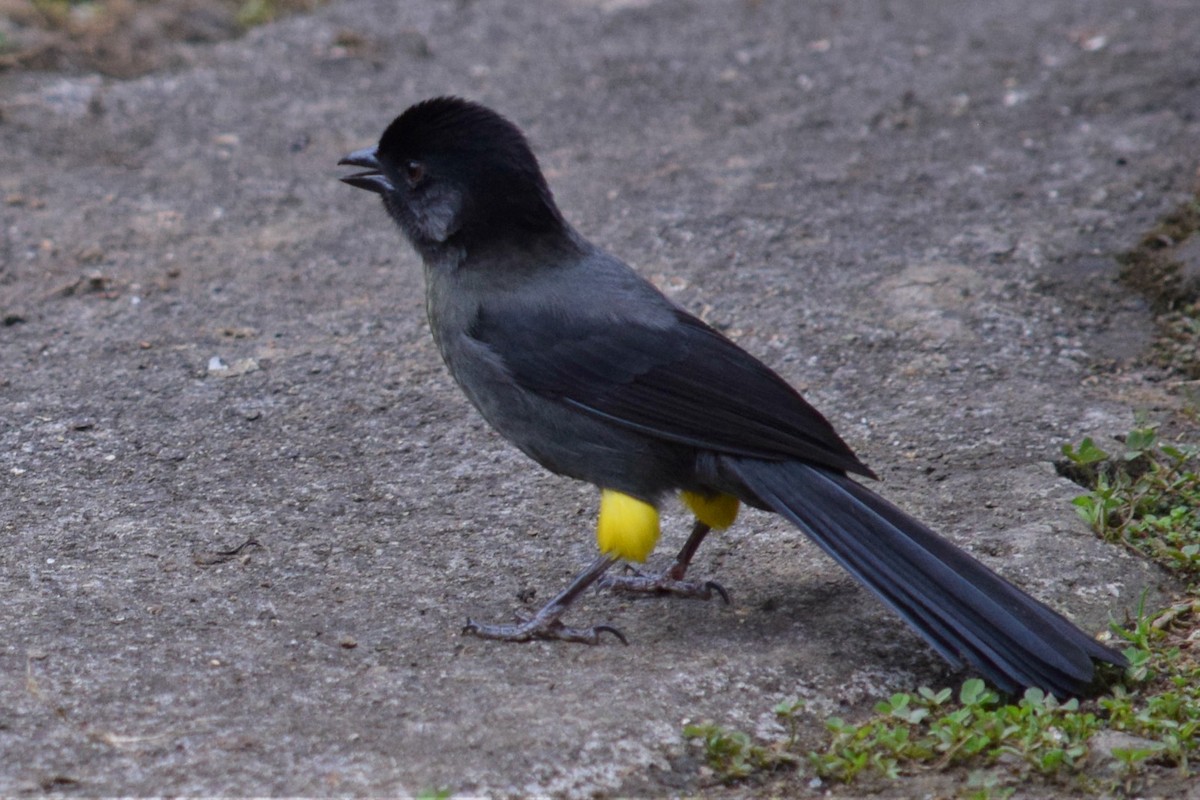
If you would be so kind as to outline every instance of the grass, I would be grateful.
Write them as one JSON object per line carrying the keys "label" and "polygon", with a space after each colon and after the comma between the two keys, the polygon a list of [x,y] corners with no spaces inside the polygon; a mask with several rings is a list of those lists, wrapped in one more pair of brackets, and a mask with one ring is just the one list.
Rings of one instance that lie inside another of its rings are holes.
{"label": "grass", "polygon": [[0,0],[0,14],[5,20],[5,33],[0,36],[0,70],[27,69],[75,73],[92,72],[125,79],[170,66],[178,61],[177,46],[181,43],[209,42],[234,37],[251,28],[290,14],[311,11],[326,0]]}
{"label": "grass", "polygon": [[864,724],[852,725],[835,718],[825,722],[832,736],[827,748],[807,754],[817,776],[848,782],[867,769],[891,779],[925,765],[936,768],[958,765],[990,765],[1008,758],[1011,772],[1048,774],[1080,768],[1087,758],[1087,740],[1099,729],[1095,714],[1080,712],[1077,699],[1061,703],[1037,689],[1030,689],[1017,704],[1005,703],[978,678],[965,681],[954,700],[950,689],[936,691],[924,687],[916,694],[899,693],[875,705],[875,716]]}
{"label": "grass", "polygon": [[448,800],[454,795],[450,789],[442,788],[436,788],[432,789],[424,789],[415,795],[415,800]]}
{"label": "grass", "polygon": [[1125,438],[1121,452],[1112,455],[1087,438],[1077,447],[1067,445],[1062,448],[1076,479],[1094,488],[1074,501],[1078,513],[1104,540],[1122,544],[1193,580],[1200,575],[1200,479],[1196,471],[1200,447],[1159,442],[1155,427],[1147,426],[1132,430]]}
{"label": "grass", "polygon": [[709,723],[684,726],[684,736],[689,739],[698,740],[703,747],[706,761],[720,781],[728,784],[776,770],[794,768],[801,759],[788,748],[757,743],[747,734]]}
{"label": "grass", "polygon": [[[42,26],[49,29],[63,29],[77,25],[86,17],[115,13],[123,15],[136,12],[138,6],[148,7],[159,4],[161,0],[28,0],[27,5],[40,16]],[[210,7],[231,10],[240,25],[246,28],[269,22],[281,15],[299,10],[310,10],[317,4],[308,0],[209,0]]]}
{"label": "grass", "polygon": [[[1034,688],[1015,702],[1007,702],[977,679],[967,680],[958,690],[921,688],[916,693],[898,693],[877,703],[870,718],[852,723],[835,717],[825,720],[826,737],[823,746],[807,750],[798,746],[797,733],[806,710],[801,700],[784,701],[774,711],[791,735],[783,742],[766,743],[713,724],[687,726],[683,735],[698,742],[715,777],[725,783],[764,780],[781,770],[802,770],[820,783],[851,784],[863,780],[894,781],[918,774],[958,770],[960,797],[1005,798],[1018,788],[1040,784],[1048,791],[1069,790],[1132,796],[1154,781],[1190,782],[1200,745],[1200,592],[1195,579],[1200,575],[1200,477],[1197,473],[1200,447],[1161,442],[1153,426],[1141,426],[1130,432],[1115,452],[1108,452],[1089,439],[1063,449],[1071,476],[1091,488],[1074,501],[1078,512],[1100,536],[1148,556],[1190,582],[1178,604],[1149,613],[1142,607],[1131,623],[1111,626],[1131,664],[1103,696],[1084,701],[1073,699],[1062,702]],[[1102,732],[1109,738],[1103,748],[1094,746]]]}

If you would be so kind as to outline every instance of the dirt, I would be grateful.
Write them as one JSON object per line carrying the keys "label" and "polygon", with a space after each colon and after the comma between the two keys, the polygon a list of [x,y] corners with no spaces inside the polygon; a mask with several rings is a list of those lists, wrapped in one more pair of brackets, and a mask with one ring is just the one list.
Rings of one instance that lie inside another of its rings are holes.
{"label": "dirt", "polygon": [[72,74],[96,73],[117,78],[130,78],[156,70],[179,69],[190,63],[194,47],[238,37],[249,28],[297,12],[314,10],[323,0],[95,0],[87,3],[68,0],[0,0],[0,70],[36,70]]}
{"label": "dirt", "polygon": [[[800,386],[884,480],[880,490],[1090,630],[1177,589],[1169,576],[1087,532],[1069,503],[1079,489],[1053,471],[1061,443],[1127,432],[1137,410],[1187,427],[1186,404],[1144,355],[1157,335],[1148,301],[1118,282],[1118,257],[1193,194],[1200,123],[1200,21],[1185,2],[1153,0],[1132,11],[1116,0],[881,4],[611,0],[398,3],[346,0],[212,44],[185,44],[187,56],[134,79],[11,68],[0,77],[0,568],[6,588],[0,601],[0,795],[408,795],[441,786],[466,795],[622,796],[717,792],[681,726],[700,719],[779,738],[771,707],[790,696],[809,700],[812,738],[830,712],[853,718],[886,693],[961,679],[787,524],[755,513],[701,551],[695,570],[732,590],[733,605],[588,596],[574,617],[619,625],[631,646],[500,645],[460,637],[463,618],[500,619],[556,590],[594,554],[595,491],[539,472],[485,427],[448,380],[427,336],[419,267],[375,201],[338,183],[337,157],[370,142],[407,103],[457,92],[497,107],[528,130],[568,218]],[[964,774],[903,783],[903,795],[949,795]],[[671,508],[660,559],[684,538],[687,520]],[[781,792],[854,794],[798,775]],[[1054,796],[1054,787],[1029,785],[1018,796]],[[718,790],[732,797],[757,794],[754,785]]]}
{"label": "dirt", "polygon": [[1188,199],[1140,238],[1134,247],[1118,256],[1121,282],[1146,297],[1154,314],[1158,335],[1148,357],[1172,375],[1184,379],[1175,383],[1188,406],[1193,417],[1200,408],[1193,383],[1200,378],[1200,238],[1200,194]]}

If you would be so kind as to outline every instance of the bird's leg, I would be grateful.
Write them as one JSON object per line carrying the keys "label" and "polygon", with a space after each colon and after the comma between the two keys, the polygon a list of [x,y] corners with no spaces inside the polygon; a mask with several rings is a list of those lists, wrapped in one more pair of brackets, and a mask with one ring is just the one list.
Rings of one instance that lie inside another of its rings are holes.
{"label": "bird's leg", "polygon": [[700,582],[684,580],[691,561],[702,542],[711,529],[709,525],[697,520],[688,539],[677,555],[673,564],[658,574],[637,572],[632,574],[604,576],[599,583],[600,587],[627,593],[656,594],[668,594],[683,597],[708,600],[716,593],[727,605],[731,602],[728,593],[721,585],[713,581]]}
{"label": "bird's leg", "polygon": [[547,603],[531,618],[515,624],[480,624],[469,618],[461,633],[474,635],[482,638],[521,642],[537,639],[559,640],[592,644],[598,644],[602,633],[611,633],[624,644],[628,644],[624,635],[613,626],[601,625],[585,628],[574,628],[564,625],[560,619],[577,597],[603,575],[617,560],[606,555],[601,555],[572,581],[570,585]]}

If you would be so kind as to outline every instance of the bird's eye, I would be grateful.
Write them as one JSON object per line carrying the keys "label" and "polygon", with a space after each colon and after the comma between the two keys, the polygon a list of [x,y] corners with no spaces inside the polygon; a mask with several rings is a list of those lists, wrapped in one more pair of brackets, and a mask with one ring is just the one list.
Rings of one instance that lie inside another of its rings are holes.
{"label": "bird's eye", "polygon": [[425,170],[424,166],[421,162],[413,160],[407,162],[404,166],[404,177],[410,186],[414,186],[422,180],[425,174]]}

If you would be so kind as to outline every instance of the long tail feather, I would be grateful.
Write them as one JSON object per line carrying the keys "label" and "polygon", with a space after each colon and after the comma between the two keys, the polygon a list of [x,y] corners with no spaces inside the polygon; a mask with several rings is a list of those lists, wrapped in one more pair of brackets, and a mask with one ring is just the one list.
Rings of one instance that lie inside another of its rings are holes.
{"label": "long tail feather", "polygon": [[908,622],[946,659],[957,666],[965,660],[999,689],[1012,694],[1034,685],[1060,697],[1087,694],[1094,681],[1094,660],[1124,666],[1125,657],[1103,645],[886,500],[844,475],[798,462],[781,462],[725,457],[722,465],[764,504],[791,521]]}

